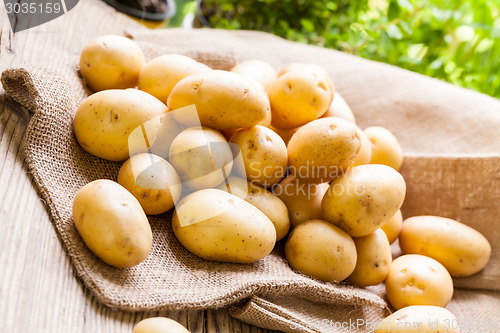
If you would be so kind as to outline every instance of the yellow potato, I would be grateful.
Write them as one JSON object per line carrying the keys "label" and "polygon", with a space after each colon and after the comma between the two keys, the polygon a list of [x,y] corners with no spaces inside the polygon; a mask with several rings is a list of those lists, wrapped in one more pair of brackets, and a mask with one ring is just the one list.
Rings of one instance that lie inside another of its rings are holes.
{"label": "yellow potato", "polygon": [[182,79],[192,74],[196,74],[211,71],[211,68],[189,57],[177,54],[167,54],[155,58],[146,63],[139,76],[138,88],[151,94],[166,104],[169,95],[176,84]]}
{"label": "yellow potato", "polygon": [[174,204],[180,199],[182,187],[180,179],[176,171],[169,162],[158,156],[146,153],[134,155],[123,164],[118,173],[117,182],[128,190],[138,200],[146,214],[151,215],[161,214],[174,207]]}
{"label": "yellow potato", "polygon": [[172,91],[168,99],[167,104],[171,110],[194,104],[196,105],[201,125],[220,130],[235,128],[244,128],[254,126],[265,120],[269,116],[270,110],[269,100],[265,90],[259,83],[236,73],[218,70],[214,70],[204,73],[191,75],[179,81]]}
{"label": "yellow potato", "polygon": [[445,307],[451,300],[453,293],[453,282],[450,275],[444,266],[430,257],[412,254],[399,257],[392,262],[389,273],[385,282],[387,299],[396,310],[413,305],[431,305]]}
{"label": "yellow potato", "polygon": [[184,130],[175,138],[170,147],[169,158],[170,162],[178,172],[183,183],[192,189],[198,189],[214,187],[223,182],[226,176],[230,174],[232,167],[233,155],[230,147],[224,137],[217,131],[213,129],[205,127],[193,127]]}
{"label": "yellow potato", "polygon": [[240,63],[231,69],[231,71],[253,79],[259,82],[266,88],[272,82],[277,78],[277,74],[273,67],[268,63],[258,60],[249,60]]}
{"label": "yellow potato", "polygon": [[124,268],[135,266],[142,262],[148,255],[152,246],[152,232],[147,218],[136,198],[119,184],[109,180],[96,180],[86,185],[79,190],[74,199],[72,213],[76,228],[87,246],[94,254],[109,265]]}
{"label": "yellow potato", "polygon": [[463,277],[472,275],[482,270],[488,263],[491,253],[491,246],[487,239],[478,231],[466,225],[454,220],[442,217],[434,216],[417,216],[406,219],[403,223],[401,232],[399,236],[399,244],[404,254],[419,254],[428,256],[435,259],[445,266],[453,277]]}
{"label": "yellow potato", "polygon": [[331,104],[327,111],[321,117],[337,117],[342,118],[356,124],[355,117],[351,109],[347,103],[340,94],[336,90]]}
{"label": "yellow potato", "polygon": [[389,242],[385,234],[381,229],[377,229],[372,233],[366,236],[353,238],[356,247],[357,257],[356,267],[348,279],[352,284],[359,286],[367,286],[376,285],[383,282],[386,278],[388,274],[392,260],[392,256]]}
{"label": "yellow potato", "polygon": [[254,206],[235,195],[216,189],[204,189],[192,193],[180,200],[176,207],[172,220],[173,230],[177,238],[184,247],[192,253],[204,259],[223,262],[242,263],[253,263],[263,258],[271,252],[276,241],[276,233],[274,225],[266,215]]}
{"label": "yellow potato", "polygon": [[333,95],[335,89],[334,88],[333,81],[326,71],[320,66],[315,64],[309,63],[290,63],[281,70],[278,74],[279,77],[289,72],[296,71],[300,71],[309,73],[316,77],[326,81]]}
{"label": "yellow potato", "polygon": [[289,129],[281,129],[271,125],[271,126],[268,127],[271,129],[281,137],[285,144],[286,145],[288,145],[289,142],[294,133],[297,132],[302,126],[297,127]]}
{"label": "yellow potato", "polygon": [[186,328],[176,321],[169,318],[163,317],[154,317],[150,318],[144,319],[137,324],[134,328],[132,333],[191,333]]}
{"label": "yellow potato", "polygon": [[290,173],[297,177],[307,181],[316,183],[327,182],[337,177],[349,168],[354,162],[360,150],[361,144],[361,136],[360,131],[357,126],[345,120],[333,117],[317,119],[309,123],[300,128],[292,137],[288,144],[287,148],[289,161]]}
{"label": "yellow potato", "polygon": [[371,164],[383,164],[392,167],[397,171],[401,168],[403,161],[403,154],[402,149],[396,137],[388,130],[379,126],[373,126],[365,129],[364,132],[371,142],[372,144],[372,155]]}
{"label": "yellow potato", "polygon": [[251,182],[247,182],[245,179],[237,177],[229,177],[226,182],[216,187],[219,189],[233,194],[250,203],[264,213],[272,222],[276,230],[276,236],[277,240],[280,240],[286,236],[290,227],[290,222],[287,208],[283,201],[266,189]]}
{"label": "yellow potato", "polygon": [[129,136],[134,129],[148,121],[153,128],[160,125],[159,116],[167,112],[166,106],[154,97],[144,92],[132,89],[124,90],[107,90],[96,93],[85,99],[79,107],[74,117],[74,130],[77,141],[86,151],[98,157],[113,161],[121,161],[129,158]]}
{"label": "yellow potato", "polygon": [[248,180],[258,185],[266,187],[272,186],[281,180],[286,175],[288,158],[286,146],[281,138],[269,128],[258,125],[241,130],[234,134],[230,141],[239,147],[241,152],[245,167],[246,176]]}
{"label": "yellow potato", "polygon": [[365,164],[369,164],[372,158],[372,150],[371,143],[367,136],[360,130],[359,132],[361,140],[361,145],[360,150],[352,166],[356,166]]}
{"label": "yellow potato", "polygon": [[343,280],[349,276],[353,271],[356,265],[356,248],[352,239],[349,235],[339,228],[323,220],[309,220],[293,229],[288,238],[285,247],[285,256],[292,268],[305,274],[319,279],[323,281],[338,282]]}
{"label": "yellow potato", "polygon": [[355,166],[346,173],[333,181],[323,198],[322,204],[323,218],[337,225],[353,237],[360,237],[368,235],[383,225],[399,210],[403,203],[405,195],[406,187],[403,177],[394,169],[384,165],[368,165]]}
{"label": "yellow potato", "polygon": [[403,220],[401,210],[398,210],[381,228],[385,233],[391,245],[397,239],[400,233],[402,226]]}
{"label": "yellow potato", "polygon": [[137,86],[139,76],[144,64],[144,56],[142,50],[131,40],[125,37],[114,35],[106,35],[97,38],[89,42],[82,51],[80,57],[80,72],[84,80],[91,90],[96,91],[111,89],[119,89],[132,88]]}
{"label": "yellow potato", "polygon": [[304,183],[292,175],[289,175],[273,188],[273,193],[281,199],[285,204],[288,210],[291,228],[293,228],[300,224],[312,219],[322,219],[322,215],[321,204],[324,194],[329,187],[328,183],[315,184],[309,183]]}
{"label": "yellow potato", "polygon": [[315,75],[306,71],[291,71],[279,77],[267,87],[267,91],[271,105],[272,121],[273,126],[287,129],[297,127],[305,124],[318,118],[327,111],[333,97],[333,93],[326,79]]}
{"label": "yellow potato", "polygon": [[435,306],[416,305],[406,307],[397,311],[376,324],[374,333],[459,333],[459,321],[451,312],[444,308]]}

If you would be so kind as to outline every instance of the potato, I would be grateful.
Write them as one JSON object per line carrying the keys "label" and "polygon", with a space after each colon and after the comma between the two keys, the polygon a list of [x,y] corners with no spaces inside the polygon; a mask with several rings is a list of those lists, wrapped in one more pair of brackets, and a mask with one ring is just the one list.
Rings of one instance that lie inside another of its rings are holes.
{"label": "potato", "polygon": [[373,126],[365,129],[364,132],[371,142],[372,144],[372,155],[371,164],[383,164],[392,167],[397,171],[401,168],[403,161],[403,156],[402,149],[396,137],[388,130],[379,126]]}
{"label": "potato", "polygon": [[337,225],[353,237],[360,237],[368,235],[386,223],[401,207],[405,196],[406,186],[403,177],[394,169],[384,165],[374,165],[369,164],[354,167],[333,181],[323,198],[322,205],[323,216],[327,220]]}
{"label": "potato", "polygon": [[402,226],[403,220],[401,210],[398,210],[381,228],[385,233],[390,243],[390,244],[394,243],[396,239],[398,239]]}
{"label": "potato", "polygon": [[288,210],[291,228],[293,228],[300,224],[312,219],[322,219],[322,215],[321,204],[324,194],[329,187],[328,183],[314,184],[304,183],[292,175],[289,175],[273,188],[273,193],[284,202]]}
{"label": "potato", "polygon": [[453,293],[453,282],[450,275],[444,266],[437,261],[429,257],[415,254],[400,256],[392,262],[389,272],[385,282],[387,299],[396,310],[413,305],[431,305],[445,307],[451,300]]}
{"label": "potato", "polygon": [[316,120],[309,123],[300,128],[292,137],[289,142],[287,148],[289,161],[290,173],[297,177],[307,181],[316,183],[327,182],[337,177],[349,168],[354,162],[360,150],[361,144],[361,136],[360,131],[357,126],[345,120],[333,117],[329,117]]}
{"label": "potato", "polygon": [[351,109],[347,103],[340,94],[336,90],[331,104],[327,111],[321,117],[338,117],[349,121],[356,125],[355,117]]}
{"label": "potato", "polygon": [[151,318],[143,319],[135,326],[132,333],[191,333],[186,328],[174,320],[164,317],[153,317]]}
{"label": "potato", "polygon": [[444,308],[435,306],[416,305],[414,306],[409,306],[399,310],[382,320],[380,323],[376,324],[374,333],[455,333],[459,333],[459,321],[451,312]]}
{"label": "potato", "polygon": [[334,86],[333,81],[326,71],[320,66],[315,64],[309,63],[290,63],[281,70],[278,74],[279,77],[289,72],[296,71],[306,72],[311,74],[315,77],[326,81],[333,95],[334,93]]}
{"label": "potato", "polygon": [[491,246],[487,239],[478,231],[466,225],[452,219],[435,216],[417,216],[406,219],[403,223],[401,232],[399,236],[399,244],[404,254],[419,254],[428,256],[437,260],[455,277],[463,277],[472,275],[482,270],[488,263],[491,253]]}
{"label": "potato", "polygon": [[361,146],[358,154],[352,166],[356,166],[365,164],[369,164],[372,158],[372,150],[371,143],[367,136],[360,130],[359,132],[361,140]]}
{"label": "potato", "polygon": [[77,193],[74,199],[72,213],[76,228],[87,246],[94,254],[109,265],[122,268],[135,266],[142,262],[148,255],[152,246],[152,232],[147,218],[136,198],[120,185],[110,180],[96,180],[82,187]]}
{"label": "potato", "polygon": [[377,229],[372,233],[363,237],[354,237],[353,240],[356,246],[357,258],[356,267],[348,279],[352,284],[359,286],[367,286],[376,285],[383,282],[386,278],[388,274],[392,260],[392,256],[389,242],[386,235],[381,229]]}
{"label": "potato", "polygon": [[80,56],[80,63],[79,68],[81,75],[90,89],[94,91],[99,91],[109,89],[119,89],[132,88],[137,86],[140,73],[144,65],[144,56],[142,50],[131,40],[125,37],[114,35],[106,35],[97,38],[89,42],[83,49]]}
{"label": "potato", "polygon": [[138,200],[146,214],[151,215],[161,214],[174,207],[174,204],[180,199],[182,188],[178,174],[171,164],[162,158],[153,154],[143,153],[134,155],[123,164],[118,173],[117,182],[124,187]]}
{"label": "potato", "polygon": [[167,112],[167,107],[156,98],[144,92],[135,89],[117,90],[112,89],[99,92],[92,95],[85,99],[79,107],[74,118],[74,130],[77,141],[86,151],[98,157],[113,161],[121,161],[129,158],[129,136],[133,130],[147,122],[154,127],[159,127],[160,123],[159,116]]}
{"label": "potato", "polygon": [[263,126],[258,125],[245,129],[241,130],[234,134],[230,141],[239,147],[241,152],[245,167],[246,176],[248,180],[260,186],[267,187],[274,185],[284,177],[287,171],[287,165],[288,159],[286,146],[281,138],[272,130]]}
{"label": "potato", "polygon": [[277,74],[273,67],[268,63],[258,60],[248,60],[240,63],[231,69],[231,71],[253,79],[259,82],[266,88],[272,82],[277,78]]}
{"label": "potato", "polygon": [[291,71],[279,77],[267,87],[267,91],[271,105],[272,121],[273,126],[286,129],[297,127],[305,124],[318,118],[327,111],[333,97],[333,93],[326,79],[315,75],[306,71]]}
{"label": "potato", "polygon": [[268,127],[281,137],[285,144],[286,145],[288,145],[289,142],[294,133],[297,132],[302,126],[297,127],[289,129],[281,129],[271,125],[271,126]]}
{"label": "potato", "polygon": [[191,189],[198,189],[215,187],[224,181],[226,176],[230,174],[232,167],[233,155],[231,149],[222,135],[217,131],[213,129],[205,127],[193,127],[184,130],[175,138],[170,147],[169,156],[169,161],[178,172],[183,183]]}
{"label": "potato", "polygon": [[184,247],[192,253],[204,259],[223,262],[242,263],[253,263],[263,258],[271,252],[276,241],[276,233],[274,225],[265,214],[249,203],[232,194],[216,189],[204,189],[192,193],[181,199],[177,205],[172,220],[173,230],[177,238]]}
{"label": "potato", "polygon": [[139,76],[138,88],[151,94],[166,104],[169,95],[176,84],[182,79],[192,74],[196,74],[211,71],[211,68],[189,57],[177,54],[166,54],[155,58],[146,63]]}
{"label": "potato", "polygon": [[233,194],[243,199],[257,208],[265,214],[272,222],[276,230],[276,236],[277,240],[280,240],[286,236],[290,227],[290,222],[287,208],[283,201],[271,192],[262,187],[257,185],[242,178],[236,177],[229,177],[226,182],[216,187],[219,189]]}
{"label": "potato", "polygon": [[352,273],[356,265],[356,247],[351,237],[341,229],[323,220],[310,220],[294,228],[291,232],[287,240],[285,247],[285,256],[292,268],[305,274],[319,279],[323,281],[337,282],[345,279]]}
{"label": "potato", "polygon": [[203,73],[191,75],[179,81],[172,91],[168,99],[167,104],[171,110],[194,104],[196,105],[201,125],[220,130],[235,128],[243,128],[255,126],[268,117],[270,112],[269,100],[264,88],[254,80],[245,77],[236,73],[218,70]]}

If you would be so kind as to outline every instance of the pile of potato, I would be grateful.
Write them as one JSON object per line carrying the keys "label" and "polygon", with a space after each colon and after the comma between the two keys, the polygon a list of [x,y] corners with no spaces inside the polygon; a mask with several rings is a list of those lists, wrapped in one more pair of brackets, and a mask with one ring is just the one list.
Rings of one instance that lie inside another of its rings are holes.
{"label": "pile of potato", "polygon": [[[263,61],[245,61],[229,71],[214,70],[188,57],[172,54],[162,55],[145,63],[141,49],[129,39],[117,36],[103,36],[86,45],[80,57],[80,72],[88,87],[94,91],[79,107],[74,118],[74,133],[81,147],[95,156],[112,161],[124,161],[116,180],[95,180],[79,190],[74,201],[73,214],[76,227],[89,248],[106,263],[118,267],[132,267],[146,259],[152,245],[152,235],[146,215],[162,214],[175,207],[172,222],[173,231],[181,244],[192,253],[207,260],[246,264],[260,260],[272,251],[277,241],[285,239],[285,256],[290,266],[297,271],[326,282],[348,281],[356,286],[369,286],[385,282],[388,300],[396,310],[402,309],[384,320],[380,332],[390,332],[400,321],[427,318],[443,319],[433,332],[457,332],[455,326],[445,327],[444,318],[455,318],[445,310],[435,310],[427,306],[445,307],[453,295],[452,276],[470,276],[486,266],[492,249],[485,237],[472,228],[453,220],[432,216],[412,217],[403,222],[400,210],[405,197],[406,185],[399,171],[403,161],[402,150],[395,136],[385,128],[375,126],[360,130],[350,109],[335,88],[331,78],[318,65],[293,63],[276,73],[273,67]],[[393,261],[390,246],[397,238],[404,254]]]}

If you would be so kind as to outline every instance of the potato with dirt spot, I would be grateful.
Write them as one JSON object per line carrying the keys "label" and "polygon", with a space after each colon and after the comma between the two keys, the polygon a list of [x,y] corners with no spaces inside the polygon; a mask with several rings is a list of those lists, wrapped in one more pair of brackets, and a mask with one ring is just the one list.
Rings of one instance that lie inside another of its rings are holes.
{"label": "potato with dirt spot", "polygon": [[137,265],[146,259],[152,247],[152,232],[147,218],[137,199],[119,184],[110,180],[96,180],[82,187],[77,193],[74,200],[72,213],[76,228],[87,246],[95,255],[108,264],[116,267],[125,268]]}
{"label": "potato with dirt spot", "polygon": [[386,278],[388,274],[392,260],[392,256],[389,242],[385,234],[381,229],[377,229],[372,233],[366,236],[353,238],[356,247],[357,257],[357,261],[355,269],[349,277],[348,281],[357,286],[367,286],[376,285],[383,282]]}
{"label": "potato with dirt spot", "polygon": [[117,182],[128,190],[138,200],[146,214],[151,215],[161,214],[171,209],[181,196],[182,185],[178,174],[171,164],[162,158],[156,155],[147,153],[141,153],[133,156],[123,164],[118,173]]}
{"label": "potato with dirt spot", "polygon": [[277,74],[273,67],[269,63],[259,60],[248,60],[240,63],[231,69],[231,71],[239,74],[253,79],[261,83],[263,86],[265,88],[277,78]]}
{"label": "potato with dirt spot", "polygon": [[286,145],[280,137],[275,132],[268,128],[263,126],[258,125],[250,128],[243,129],[235,133],[231,139],[231,142],[237,145],[240,149],[244,164],[247,179],[252,182],[264,187],[269,187],[280,181],[286,175],[288,158]]}
{"label": "potato with dirt spot", "polygon": [[286,205],[276,196],[271,192],[260,186],[239,177],[229,177],[227,181],[217,187],[219,189],[235,195],[251,204],[260,210],[270,219],[276,229],[277,241],[283,239],[288,233],[290,226],[290,222]]}
{"label": "potato with dirt spot", "polygon": [[243,263],[253,263],[263,258],[271,252],[276,242],[276,231],[274,225],[267,216],[256,207],[233,194],[216,189],[204,189],[192,193],[181,199],[177,205],[172,220],[172,225],[175,235],[181,244],[190,252],[204,259],[222,262]]}
{"label": "potato with dirt spot", "polygon": [[406,185],[402,176],[392,168],[384,165],[375,165],[369,164],[354,167],[333,181],[323,198],[322,205],[323,216],[328,221],[338,226],[354,237],[360,237],[368,235],[386,223],[401,207],[405,197]]}
{"label": "potato with dirt spot", "polygon": [[[134,130],[147,122],[148,126],[147,132],[154,132],[160,125],[160,115],[167,113],[167,107],[157,99],[145,92],[134,89],[123,90],[113,89],[101,91],[90,96],[81,103],[74,117],[74,130],[77,141],[87,152],[104,159],[114,161],[121,161],[129,158],[129,137]],[[144,140],[142,133],[140,130],[140,139]]]}
{"label": "potato with dirt spot", "polygon": [[106,35],[96,38],[88,43],[81,52],[79,69],[82,76],[91,90],[96,91],[111,89],[118,89],[133,88],[137,86],[140,73],[144,65],[144,56],[142,51],[138,45],[131,40],[125,37],[116,35]]}
{"label": "potato with dirt spot", "polygon": [[355,125],[343,119],[332,117],[328,117],[315,120],[301,127],[292,137],[289,142],[287,147],[290,171],[291,174],[305,181],[318,183],[331,181],[349,169],[356,159],[361,147],[361,138],[360,129]]}
{"label": "potato with dirt spot", "polygon": [[341,229],[323,220],[310,220],[294,228],[291,232],[287,240],[285,247],[285,256],[292,268],[305,274],[319,279],[323,281],[334,282],[342,281],[352,273],[356,265],[356,247],[351,237]]}
{"label": "potato with dirt spot", "polygon": [[454,288],[452,279],[449,273],[444,266],[430,257],[412,254],[400,256],[392,262],[385,284],[387,297],[392,306],[397,310],[408,306],[417,305],[431,305],[445,307],[450,301],[453,295]]}
{"label": "potato with dirt spot", "polygon": [[259,124],[268,118],[270,113],[269,99],[262,85],[253,80],[236,73],[219,70],[214,70],[204,73],[190,75],[179,81],[170,94],[167,103],[168,107],[173,110],[194,104],[198,112],[201,125],[220,130],[251,127]]}
{"label": "potato with dirt spot", "polygon": [[398,238],[402,228],[403,219],[402,215],[401,210],[398,210],[381,228],[384,232],[389,240],[390,244],[394,243]]}
{"label": "potato with dirt spot", "polygon": [[302,223],[308,220],[317,219],[322,219],[322,215],[321,204],[324,194],[329,187],[328,183],[315,184],[311,183],[305,183],[298,179],[292,175],[290,175],[285,178],[273,188],[273,193],[284,202],[288,210],[291,228],[293,228]]}
{"label": "potato with dirt spot", "polygon": [[435,216],[415,216],[407,219],[403,222],[401,232],[399,236],[399,244],[404,254],[419,254],[428,256],[435,259],[445,266],[452,276],[457,277],[464,277],[472,275],[482,270],[488,263],[491,253],[491,246],[486,237],[476,230],[464,224],[452,219]]}
{"label": "potato with dirt spot", "polygon": [[166,104],[169,95],[176,84],[182,79],[190,75],[211,71],[211,68],[189,57],[177,54],[167,54],[154,58],[146,63],[141,72],[139,77],[138,88],[151,94]]}

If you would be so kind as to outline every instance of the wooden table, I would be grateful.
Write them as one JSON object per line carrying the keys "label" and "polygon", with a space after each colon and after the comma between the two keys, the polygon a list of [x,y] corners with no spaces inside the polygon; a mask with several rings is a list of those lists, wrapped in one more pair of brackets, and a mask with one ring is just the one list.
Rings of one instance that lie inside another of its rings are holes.
{"label": "wooden table", "polygon": [[[96,333],[131,332],[134,325],[143,318],[154,316],[166,316],[177,320],[192,332],[222,332],[270,332],[232,319],[224,309],[216,310],[172,312],[132,313],[116,311],[99,304],[76,277],[54,229],[43,201],[39,197],[31,177],[24,165],[23,157],[19,149],[29,117],[27,111],[7,98],[0,87],[0,306],[0,332],[30,332],[34,333],[51,332],[89,332]],[[129,25],[129,19],[111,10],[107,22],[93,22],[90,28],[81,23],[85,14],[82,10],[77,14],[72,11],[62,17],[37,28],[18,33],[12,34],[2,2],[0,6],[0,72],[10,67],[17,67],[30,62],[46,61],[57,55],[70,39],[73,45],[83,45],[96,30],[105,33],[122,33],[114,27]],[[78,56],[79,47],[68,48],[69,55]],[[81,1],[76,8],[86,6],[91,0]]]}

